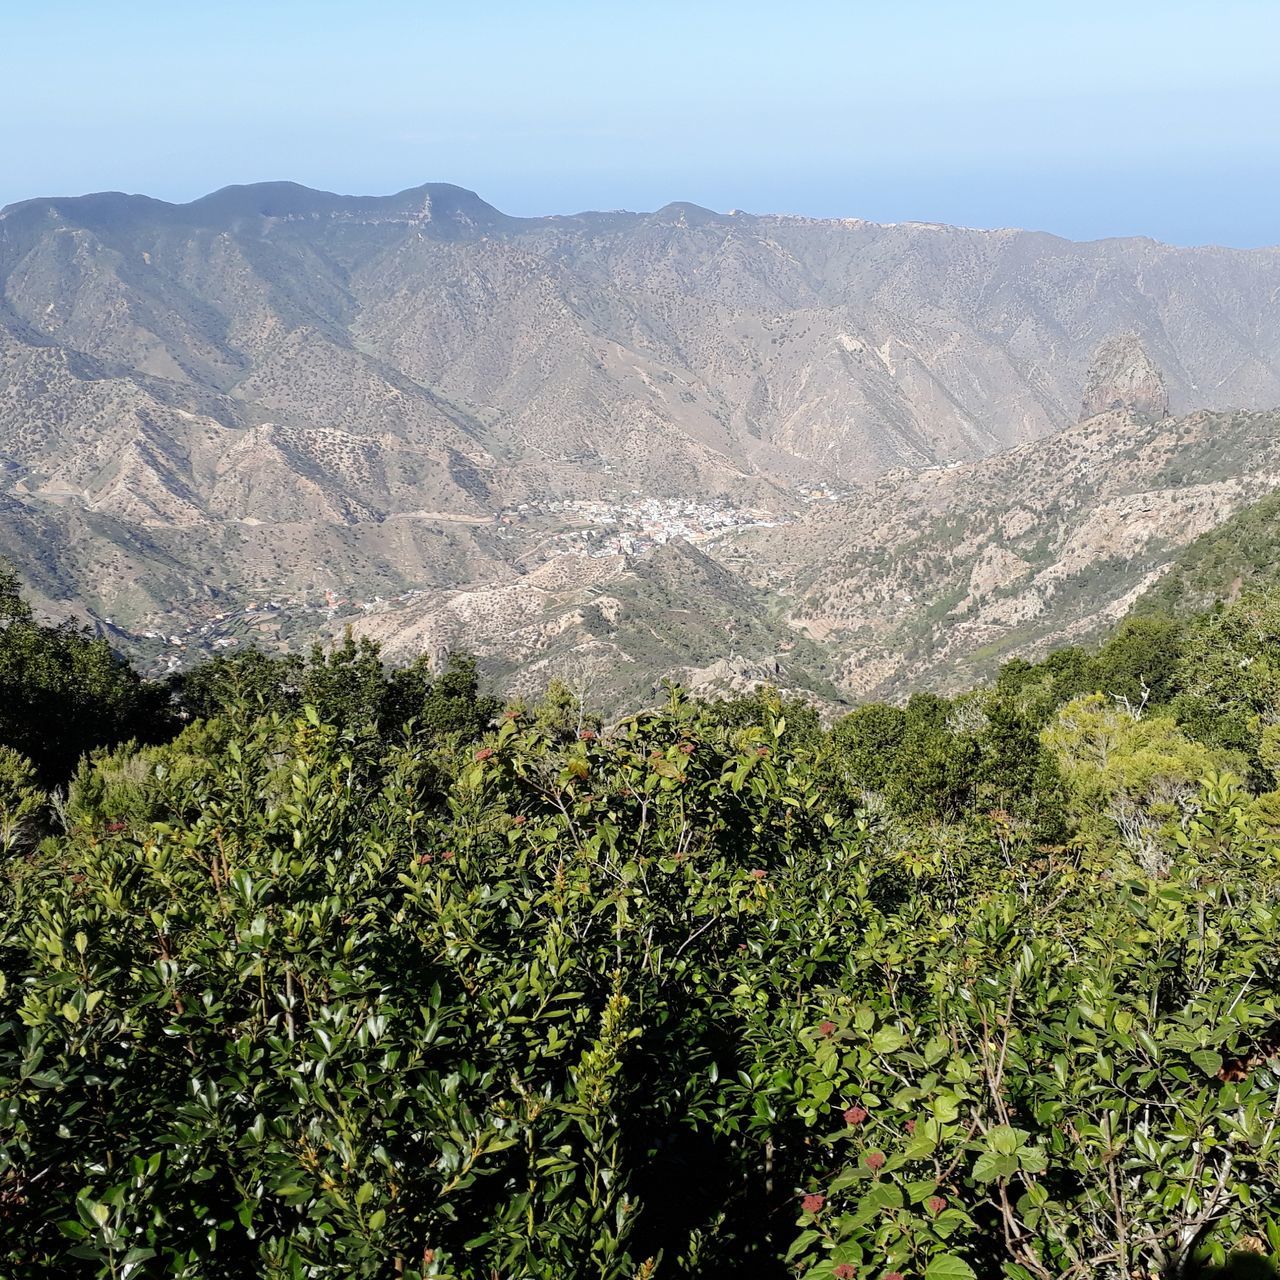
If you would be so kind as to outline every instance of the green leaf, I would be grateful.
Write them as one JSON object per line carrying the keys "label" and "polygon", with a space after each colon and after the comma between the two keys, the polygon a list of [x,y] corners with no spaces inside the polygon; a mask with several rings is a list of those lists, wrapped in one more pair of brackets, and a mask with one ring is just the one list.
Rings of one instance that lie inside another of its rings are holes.
{"label": "green leaf", "polygon": [[1223,1067],[1223,1058],[1218,1052],[1203,1047],[1194,1051],[1189,1054],[1190,1060],[1208,1076],[1217,1076]]}
{"label": "green leaf", "polygon": [[896,1028],[889,1025],[880,1029],[872,1038],[871,1045],[873,1051],[880,1054],[887,1054],[895,1052],[907,1043],[907,1038]]}
{"label": "green leaf", "polygon": [[787,1251],[786,1260],[790,1261],[801,1254],[821,1237],[821,1233],[817,1230],[809,1229],[800,1233],[792,1242]]}
{"label": "green leaf", "polygon": [[678,779],[683,777],[682,770],[663,757],[656,755],[650,758],[650,764],[654,772],[667,779]]}
{"label": "green leaf", "polygon": [[953,1122],[959,1115],[960,1100],[953,1092],[943,1092],[930,1101],[930,1108],[939,1122],[944,1124]]}
{"label": "green leaf", "polygon": [[974,1166],[973,1175],[979,1181],[988,1182],[1009,1178],[1018,1171],[1019,1166],[1017,1156],[988,1151],[980,1155]]}
{"label": "green leaf", "polygon": [[855,1227],[863,1227],[884,1210],[900,1208],[904,1205],[903,1191],[893,1182],[880,1182],[873,1185],[867,1193],[861,1197],[850,1224]]}
{"label": "green leaf", "polygon": [[1017,1151],[1024,1135],[1020,1135],[1019,1131],[1007,1125],[1003,1125],[992,1129],[986,1136],[986,1140],[991,1150],[1003,1155],[1011,1155]]}
{"label": "green leaf", "polygon": [[931,1260],[924,1272],[924,1280],[977,1280],[974,1271],[964,1260],[953,1254],[941,1254]]}
{"label": "green leaf", "polygon": [[920,1204],[935,1193],[937,1189],[937,1183],[933,1178],[915,1181],[907,1181],[906,1186],[906,1191],[911,1203]]}

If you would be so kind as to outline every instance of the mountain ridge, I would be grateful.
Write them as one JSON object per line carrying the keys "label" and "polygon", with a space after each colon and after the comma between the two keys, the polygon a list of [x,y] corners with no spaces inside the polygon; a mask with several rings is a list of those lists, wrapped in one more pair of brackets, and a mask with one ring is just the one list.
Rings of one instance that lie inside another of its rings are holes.
{"label": "mountain ridge", "polygon": [[696,220],[730,224],[735,220],[773,221],[823,225],[922,230],[1008,237],[1029,237],[1074,246],[1141,245],[1180,252],[1220,252],[1232,254],[1280,254],[1280,243],[1244,248],[1212,242],[1181,244],[1139,234],[1102,236],[1079,240],[1040,228],[1010,225],[984,226],[923,219],[878,220],[852,216],[825,216],[786,211],[756,212],[735,208],[724,212],[684,200],[673,200],[653,210],[588,208],[570,212],[519,216],[503,212],[472,189],[451,183],[428,181],[385,194],[341,193],[282,179],[230,184],[186,201],[171,201],[141,193],[108,190],[71,195],[33,196],[0,207],[0,220],[34,210],[127,209],[162,211],[165,219],[201,226],[193,216],[216,210],[225,216],[295,217],[328,212],[412,211],[405,205],[412,201],[440,201],[445,212],[466,208],[511,227],[572,222],[589,219],[668,220],[692,214]]}
{"label": "mountain ridge", "polygon": [[[786,538],[748,531],[803,522],[808,512],[882,482],[910,491],[910,477],[1052,439],[1098,408],[1187,415],[1267,410],[1280,403],[1280,252],[1169,247],[1148,240],[1066,241],[1044,233],[726,213],[678,201],[655,211],[511,219],[463,188],[431,183],[388,196],[348,197],[277,183],[229,187],[181,206],[122,194],[23,202],[0,213],[0,487],[11,554],[51,609],[72,598],[129,635],[185,633],[190,620],[217,629],[265,597],[303,611],[332,596],[377,610],[425,591],[449,600],[490,585],[514,601],[528,575],[559,556],[633,555],[686,536],[717,558],[753,538],[783,558]],[[767,585],[728,586],[743,608],[786,613]],[[787,635],[778,630],[739,657],[766,667]],[[298,613],[278,638],[322,630],[325,617]],[[724,655],[701,650],[682,665],[703,671]],[[661,591],[637,587],[644,608],[663,609]],[[49,550],[26,545],[18,530],[39,530]],[[537,621],[532,644],[562,645]]]}

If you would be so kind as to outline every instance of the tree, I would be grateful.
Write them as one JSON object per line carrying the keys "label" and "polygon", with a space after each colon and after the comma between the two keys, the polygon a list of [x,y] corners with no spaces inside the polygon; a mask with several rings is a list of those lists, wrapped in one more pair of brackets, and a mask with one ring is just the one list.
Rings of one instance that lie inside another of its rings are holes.
{"label": "tree", "polygon": [[1031,797],[1042,768],[1044,753],[1035,722],[1010,699],[997,696],[987,702],[985,724],[977,736],[981,755],[978,765],[978,785],[982,803],[1018,814]]}
{"label": "tree", "polygon": [[1101,647],[1094,664],[1098,689],[1114,698],[1123,698],[1135,707],[1148,703],[1153,707],[1164,706],[1171,701],[1179,686],[1179,667],[1182,656],[1183,625],[1177,620],[1159,615],[1128,618]]}
{"label": "tree", "polygon": [[53,627],[37,624],[14,588],[11,574],[0,580],[0,611],[7,620],[0,628],[0,740],[31,760],[45,785],[64,784],[85,751],[134,738],[153,742],[167,735],[172,727],[165,689],[145,681],[112,650],[106,639],[69,624]]}
{"label": "tree", "polygon": [[[904,710],[865,708],[844,730],[852,751],[885,749],[893,814],[850,803],[830,775],[840,749],[770,693],[721,704],[681,695],[599,733],[572,732],[576,707],[504,717],[474,744],[459,741],[492,715],[471,659],[385,672],[377,652],[346,641],[302,671],[284,695],[301,702],[303,684],[345,724],[230,701],[159,747],[129,743],[82,758],[54,833],[11,841],[0,875],[0,1271],[14,1280],[163,1276],[178,1280],[300,1277],[650,1280],[706,1280],[725,1273],[841,1280],[1192,1276],[1243,1245],[1280,1257],[1279,882],[1272,806],[1217,772],[1198,788],[1186,780],[1225,758],[1158,713],[1137,717],[1102,693],[1068,702],[1031,750],[1032,713],[1019,688],[914,698]],[[26,762],[0,750],[0,821],[43,803]],[[1095,857],[1061,857],[1064,788],[1076,820],[1118,813],[1090,830]],[[1171,813],[1145,866],[1120,819]],[[987,811],[999,793],[1023,806],[1020,821]],[[243,668],[270,690],[279,670],[253,661]]]}
{"label": "tree", "polygon": [[882,791],[894,773],[906,730],[906,713],[901,708],[882,703],[872,703],[857,708],[838,722],[831,731],[831,744],[838,758],[849,770],[855,782],[871,791]]}
{"label": "tree", "polygon": [[741,727],[770,724],[785,720],[787,740],[792,746],[814,750],[818,748],[824,736],[820,719],[813,706],[802,699],[784,697],[777,688],[770,685],[760,685],[748,691],[729,698],[712,700],[710,705],[717,709],[717,718],[726,724]]}
{"label": "tree", "polygon": [[364,636],[357,645],[349,627],[344,630],[342,641],[325,650],[320,644],[313,645],[300,682],[299,697],[302,705],[314,707],[322,720],[354,732],[360,732],[373,736],[382,728],[383,702],[386,691],[386,679],[379,645]]}
{"label": "tree", "polygon": [[953,730],[949,722],[952,704],[946,699],[930,693],[917,693],[909,699],[905,712],[903,738],[886,789],[886,797],[896,811],[902,815],[940,821],[956,821],[972,803],[981,755],[978,739],[973,733]]}
{"label": "tree", "polygon": [[0,559],[0,628],[15,623],[31,622],[32,616],[30,607],[22,597],[20,581],[15,570],[7,561]]}
{"label": "tree", "polygon": [[477,660],[473,655],[452,651],[447,657],[444,669],[431,683],[424,693],[417,719],[420,727],[435,737],[456,734],[468,740],[482,736],[501,708],[501,701],[493,695],[481,692]]}
{"label": "tree", "polygon": [[1043,725],[1063,702],[1097,688],[1097,672],[1094,658],[1086,651],[1077,646],[1053,651],[1042,661],[1034,664],[1020,658],[1009,661],[1001,667],[996,683],[996,696],[1014,699],[1026,716],[1038,725]]}
{"label": "tree", "polygon": [[223,714],[233,705],[245,707],[255,714],[271,713],[292,714],[298,709],[304,662],[296,655],[271,656],[253,647],[232,655],[218,655],[170,678],[169,689],[177,713],[184,720],[210,719]]}
{"label": "tree", "polygon": [[10,856],[27,852],[35,845],[43,812],[46,806],[46,797],[39,789],[34,765],[11,748],[0,746],[0,855]]}
{"label": "tree", "polygon": [[1145,715],[1140,718],[1098,693],[1066,703],[1042,734],[1042,742],[1058,763],[1068,799],[1070,817],[1095,849],[1117,834],[1147,859],[1157,858],[1161,825],[1179,813],[1179,804],[1194,794],[1201,778],[1231,766],[1231,757],[1188,738],[1169,715]]}
{"label": "tree", "polygon": [[1280,594],[1255,593],[1243,597],[1232,606],[1200,616],[1190,626],[1176,676],[1179,688],[1172,705],[1175,715],[1191,736],[1209,745],[1243,753],[1247,760],[1250,781],[1261,788],[1270,784],[1270,773],[1260,754],[1264,729],[1280,722]]}

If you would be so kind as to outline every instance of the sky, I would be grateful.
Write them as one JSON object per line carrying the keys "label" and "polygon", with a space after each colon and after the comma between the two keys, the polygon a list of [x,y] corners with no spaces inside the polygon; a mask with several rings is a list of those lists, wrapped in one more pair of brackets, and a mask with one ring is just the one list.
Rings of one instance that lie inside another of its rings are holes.
{"label": "sky", "polygon": [[1139,234],[1175,243],[1280,244],[1280,0],[938,2],[934,0],[569,2],[335,0],[0,0],[0,201],[118,189],[185,201],[230,183],[289,179],[328,190],[375,195],[437,180],[468,187],[510,214],[529,215],[695,202],[715,209],[1037,228],[1080,239]]}

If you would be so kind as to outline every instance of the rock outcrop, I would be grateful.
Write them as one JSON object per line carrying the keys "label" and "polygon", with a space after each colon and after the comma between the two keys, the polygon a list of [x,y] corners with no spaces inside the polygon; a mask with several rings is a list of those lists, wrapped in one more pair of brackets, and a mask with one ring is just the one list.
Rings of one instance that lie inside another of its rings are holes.
{"label": "rock outcrop", "polygon": [[1129,333],[1108,340],[1096,352],[1087,376],[1081,410],[1081,422],[1104,412],[1123,411],[1161,418],[1169,415],[1169,394],[1164,379],[1135,334]]}

